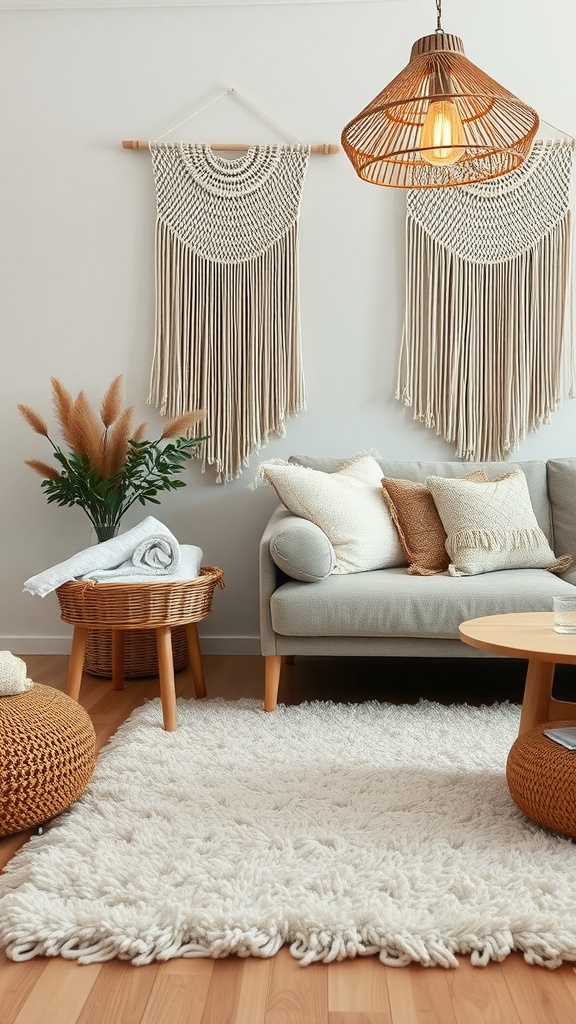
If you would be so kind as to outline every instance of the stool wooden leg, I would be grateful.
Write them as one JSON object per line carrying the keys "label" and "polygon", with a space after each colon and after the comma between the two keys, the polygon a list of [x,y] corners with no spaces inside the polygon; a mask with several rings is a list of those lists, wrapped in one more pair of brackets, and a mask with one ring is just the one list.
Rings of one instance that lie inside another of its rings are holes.
{"label": "stool wooden leg", "polygon": [[112,632],[112,690],[123,690],[124,686],[124,665],[125,643],[125,630],[113,629]]}
{"label": "stool wooden leg", "polygon": [[550,702],[555,666],[552,662],[529,660],[528,664],[519,729],[519,735],[548,720]]}
{"label": "stool wooden leg", "polygon": [[81,686],[88,629],[77,624],[74,628],[71,651],[69,660],[68,673],[65,693],[77,702],[78,700]]}
{"label": "stool wooden leg", "polygon": [[171,637],[171,628],[167,626],[156,627],[156,636],[159,672],[160,691],[163,713],[163,723],[165,731],[176,731],[176,701],[174,671]]}
{"label": "stool wooden leg", "polygon": [[191,667],[196,698],[205,698],[207,694],[204,675],[202,656],[196,623],[187,623],[185,627],[189,657]]}

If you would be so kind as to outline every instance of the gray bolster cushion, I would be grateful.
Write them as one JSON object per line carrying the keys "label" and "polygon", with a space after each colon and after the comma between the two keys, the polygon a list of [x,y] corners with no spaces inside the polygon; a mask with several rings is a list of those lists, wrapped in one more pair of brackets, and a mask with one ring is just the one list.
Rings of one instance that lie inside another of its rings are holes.
{"label": "gray bolster cushion", "polygon": [[286,575],[303,582],[319,582],[333,572],[336,559],[334,547],[324,532],[315,524],[305,519],[294,516],[280,521],[275,525],[270,541],[270,554],[275,563]]}

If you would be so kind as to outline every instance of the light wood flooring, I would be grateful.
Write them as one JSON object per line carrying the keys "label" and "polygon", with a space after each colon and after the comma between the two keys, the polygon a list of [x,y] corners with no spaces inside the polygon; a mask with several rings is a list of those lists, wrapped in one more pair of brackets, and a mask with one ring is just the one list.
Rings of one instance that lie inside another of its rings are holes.
{"label": "light wood flooring", "polygon": [[[576,1024],[576,972],[569,963],[554,971],[527,965],[521,956],[511,955],[502,963],[474,969],[465,958],[455,970],[414,966],[396,969],[385,967],[374,957],[302,968],[285,947],[272,959],[177,960],[140,967],[117,961],[82,966],[58,957],[13,964],[0,953],[0,1024],[324,1024]],[[506,661],[499,677],[492,662],[486,675],[487,662],[409,662],[403,659],[323,659],[302,659],[283,670],[280,699],[284,704],[316,699],[344,701],[374,699],[414,702],[419,696],[450,702],[482,703],[497,699],[521,700],[524,666]],[[80,698],[92,717],[101,747],[138,703],[158,693],[156,679],[128,681],[124,692],[111,692],[109,681],[85,675]],[[263,697],[263,670],[260,657],[216,656],[204,658],[208,697]],[[64,688],[67,665],[66,656],[24,656],[30,676],[40,683]],[[4,865],[30,835],[26,833],[0,839],[0,866]],[[194,697],[188,668],[176,676],[179,696]],[[431,668],[437,681],[431,690]]]}

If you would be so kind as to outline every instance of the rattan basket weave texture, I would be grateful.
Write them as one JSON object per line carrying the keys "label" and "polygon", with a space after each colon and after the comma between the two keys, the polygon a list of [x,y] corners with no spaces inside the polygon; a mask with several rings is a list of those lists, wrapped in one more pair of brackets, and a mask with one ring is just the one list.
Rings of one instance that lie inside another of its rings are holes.
{"label": "rattan basket weave texture", "polygon": [[72,804],[83,792],[92,775],[96,757],[96,741],[94,727],[88,714],[82,706],[55,688],[37,683],[25,693],[0,698],[0,836],[16,833],[48,821]]}
{"label": "rattan basket weave texture", "polygon": [[[159,675],[159,671],[157,654],[156,633],[152,630],[135,630],[126,633],[124,659],[124,678],[135,679]],[[112,678],[112,631],[99,629],[88,631],[85,658],[85,671],[92,675],[107,678]],[[185,626],[177,626],[171,632],[174,672],[181,671],[188,663],[188,653]]]}
{"label": "rattan basket weave texture", "polygon": [[58,588],[56,592],[60,603],[61,617],[66,622],[95,629],[105,629],[109,628],[133,630],[148,629],[163,625],[174,626],[199,621],[207,616],[211,609],[214,590],[217,584],[223,587],[223,571],[215,567],[201,567],[199,579],[191,581],[135,583],[104,583],[85,581],[69,581]]}
{"label": "rattan basket weave texture", "polygon": [[576,726],[574,721],[559,721],[541,724],[517,737],[509,752],[506,769],[506,776],[512,799],[524,813],[543,828],[570,838],[576,838],[576,751],[567,749],[543,734],[543,729],[562,726]]}

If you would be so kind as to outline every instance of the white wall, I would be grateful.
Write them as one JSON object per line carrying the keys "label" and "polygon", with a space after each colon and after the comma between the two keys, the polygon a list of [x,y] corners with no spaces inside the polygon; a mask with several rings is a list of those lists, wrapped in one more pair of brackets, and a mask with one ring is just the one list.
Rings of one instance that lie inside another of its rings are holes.
{"label": "white wall", "polygon": [[[122,138],[155,138],[231,85],[306,142],[338,142],[342,128],[406,63],[414,39],[435,29],[434,0],[271,3],[116,5],[63,2],[14,3],[0,2],[1,189],[0,202],[2,416],[0,646],[21,653],[68,651],[70,631],[60,620],[56,596],[39,599],[21,591],[24,580],[89,544],[89,523],[81,510],[47,506],[38,477],[22,463],[26,458],[49,459],[47,445],[28,428],[15,409],[20,401],[51,418],[49,377],[59,377],[74,394],[82,388],[95,404],[114,375],[124,373],[128,398],[154,434],[163,421],[146,403],[153,343],[153,241],[155,202],[149,154],[121,149]],[[257,541],[277,498],[267,487],[249,490],[259,459],[307,452],[345,457],[372,446],[387,458],[454,458],[453,448],[417,423],[394,396],[403,302],[404,192],[361,183],[342,151],[331,157],[311,157],[301,209],[301,295],[303,344],[308,410],[287,423],[286,437],[271,442],[235,482],[220,486],[194,462],[186,476],[188,487],[163,498],[161,507],[134,508],[122,523],[127,529],[149,512],[161,518],[182,542],[201,545],[205,562],[224,568],[227,589],[215,595],[213,612],[201,629],[205,651],[258,652]],[[576,7],[575,2],[518,3],[511,0],[444,0],[443,28],[462,36],[468,57],[568,134],[574,132]],[[291,141],[227,95],[172,136],[197,141]],[[523,459],[575,456],[576,403],[568,400],[541,432],[528,438],[514,457]]]}

